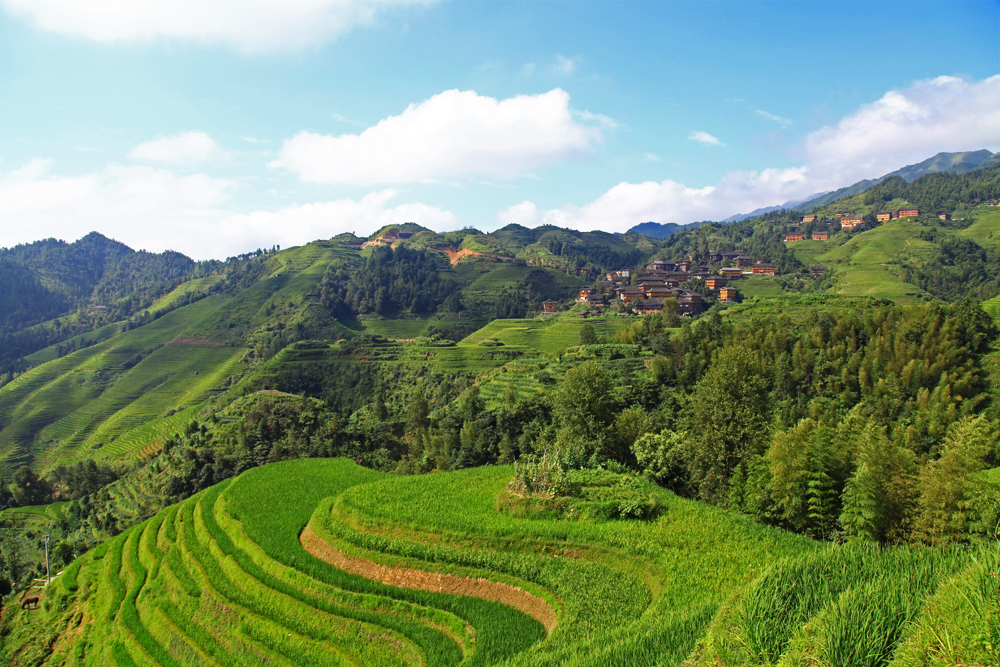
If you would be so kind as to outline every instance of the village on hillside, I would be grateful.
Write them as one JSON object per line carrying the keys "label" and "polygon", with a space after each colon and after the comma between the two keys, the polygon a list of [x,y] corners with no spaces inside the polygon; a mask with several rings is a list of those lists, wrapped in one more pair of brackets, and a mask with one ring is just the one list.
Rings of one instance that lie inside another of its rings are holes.
{"label": "village on hillside", "polygon": [[[593,286],[581,287],[576,301],[599,311],[616,302],[639,314],[652,314],[662,311],[668,299],[677,299],[677,316],[691,317],[703,312],[703,293],[681,286],[693,280],[701,280],[707,289],[717,293],[721,303],[736,303],[739,298],[738,289],[727,283],[753,276],[775,276],[775,267],[772,263],[759,261],[738,251],[709,253],[703,258],[690,253],[687,259],[677,261],[655,258],[647,266],[636,269],[626,267],[610,272]],[[710,262],[724,262],[732,266],[722,266],[715,274],[706,264],[695,264],[700,259]],[[549,299],[543,303],[544,313],[556,313],[559,303]],[[813,275],[820,275],[825,267],[813,267]],[[589,317],[590,310],[579,313],[581,319]]]}

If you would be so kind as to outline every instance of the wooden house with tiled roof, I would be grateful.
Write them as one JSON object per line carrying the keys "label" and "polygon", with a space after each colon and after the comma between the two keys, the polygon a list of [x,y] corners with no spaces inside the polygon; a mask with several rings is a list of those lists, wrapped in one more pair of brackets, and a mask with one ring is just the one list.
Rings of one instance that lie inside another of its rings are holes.
{"label": "wooden house with tiled roof", "polygon": [[701,312],[703,305],[703,298],[700,293],[690,290],[681,290],[677,295],[679,310],[682,314],[694,315]]}
{"label": "wooden house with tiled roof", "polygon": [[775,268],[772,263],[764,262],[756,262],[752,268],[752,275],[764,275],[771,276],[775,275]]}
{"label": "wooden house with tiled roof", "polygon": [[720,300],[723,302],[730,303],[737,301],[738,293],[735,287],[722,287],[719,291]]}
{"label": "wooden house with tiled roof", "polygon": [[628,304],[637,299],[645,297],[645,292],[641,288],[629,286],[630,287],[622,287],[616,290],[619,299],[624,303]]}
{"label": "wooden house with tiled roof", "polygon": [[740,267],[722,267],[719,271],[720,275],[724,278],[729,279],[737,279],[742,277],[743,271]]}
{"label": "wooden house with tiled roof", "polygon": [[660,298],[652,298],[650,299],[646,299],[635,302],[632,307],[638,314],[651,314],[662,311],[664,299]]}
{"label": "wooden house with tiled roof", "polygon": [[713,291],[722,287],[726,285],[726,279],[721,277],[709,276],[704,279],[706,285],[709,289]]}

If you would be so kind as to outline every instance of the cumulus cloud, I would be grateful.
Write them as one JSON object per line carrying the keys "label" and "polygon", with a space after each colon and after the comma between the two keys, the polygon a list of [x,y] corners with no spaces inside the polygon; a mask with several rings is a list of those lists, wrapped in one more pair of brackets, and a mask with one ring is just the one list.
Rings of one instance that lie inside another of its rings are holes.
{"label": "cumulus cloud", "polygon": [[5,223],[0,229],[0,245],[5,246],[50,237],[74,239],[96,230],[139,248],[154,250],[179,249],[198,237],[203,227],[226,215],[220,206],[227,202],[237,185],[235,181],[215,178],[202,174],[179,176],[165,170],[142,166],[110,165],[100,172],[70,177],[49,176],[50,161],[35,159],[20,169],[0,177],[0,217]]}
{"label": "cumulus cloud", "polygon": [[[145,162],[153,162],[179,166],[191,166],[207,163],[218,163],[228,161],[229,155],[205,132],[191,131],[170,137],[163,137],[140,144],[131,150],[127,157],[133,160]],[[248,140],[256,142],[256,138]]]}
{"label": "cumulus cloud", "polygon": [[361,184],[421,182],[475,176],[508,179],[529,173],[534,169],[589,153],[594,143],[602,138],[602,131],[569,108],[569,94],[558,88],[544,94],[519,96],[502,100],[479,95],[472,91],[448,90],[418,104],[412,104],[398,116],[391,116],[357,135],[347,134],[336,136],[302,132],[285,142],[278,158],[269,166],[286,168],[298,174],[302,181],[331,184]]}
{"label": "cumulus cloud", "polygon": [[865,178],[876,177],[905,165],[921,161],[941,151],[953,152],[986,148],[995,151],[1000,149],[1000,74],[981,81],[972,82],[956,77],[945,76],[917,82],[908,89],[890,91],[877,101],[863,105],[836,125],[825,127],[809,135],[805,142],[805,152],[812,171],[826,180],[852,182]]}
{"label": "cumulus cloud", "polygon": [[[498,213],[498,221],[531,219],[528,224],[546,223],[576,228],[623,231],[644,220],[685,223],[708,219],[719,220],[732,215],[807,197],[817,192],[836,189],[866,178],[875,178],[943,151],[950,152],[982,149],[1000,150],[1000,75],[976,82],[947,76],[918,82],[906,89],[890,91],[876,101],[862,106],[837,123],[808,134],[802,144],[804,162],[801,166],[728,173],[718,183],[702,187],[690,187],[672,180],[617,184],[588,205],[538,211],[529,200]],[[693,132],[688,138],[711,146],[722,143],[708,133]]]}
{"label": "cumulus cloud", "polygon": [[286,207],[274,212],[262,211],[228,217],[221,222],[221,228],[226,235],[251,241],[253,247],[266,246],[276,243],[285,247],[302,244],[320,238],[328,238],[344,232],[352,232],[365,237],[383,226],[413,221],[436,230],[456,227],[457,220],[453,213],[421,203],[406,203],[393,207],[387,206],[388,202],[398,196],[398,192],[391,188],[371,193],[358,200],[346,199]]}
{"label": "cumulus cloud", "polygon": [[574,73],[576,66],[576,62],[571,58],[560,55],[556,55],[555,63],[552,65],[551,69],[554,74],[567,75]]}
{"label": "cumulus cloud", "polygon": [[453,213],[420,203],[387,204],[399,195],[393,189],[372,193],[358,200],[346,199],[286,207],[276,211],[258,211],[244,215],[230,209],[232,196],[239,183],[202,174],[178,176],[164,169],[113,164],[96,173],[72,177],[49,176],[51,161],[36,159],[0,178],[0,247],[52,237],[74,240],[94,230],[137,249],[156,251],[173,249],[197,259],[220,258],[275,244],[288,247],[350,231],[365,235],[386,224],[413,221],[440,229],[456,226]]}
{"label": "cumulus cloud", "polygon": [[1,0],[8,10],[28,17],[43,29],[102,42],[145,41],[163,37],[213,44],[232,46],[247,52],[288,51],[320,45],[359,25],[371,24],[382,14],[407,6],[432,4],[437,0],[284,0],[277,2],[266,0],[89,0]]}
{"label": "cumulus cloud", "polygon": [[725,144],[718,138],[704,131],[693,131],[689,134],[688,139],[702,144],[708,146],[725,146]]}
{"label": "cumulus cloud", "polygon": [[525,201],[519,204],[513,205],[506,209],[498,213],[498,221],[504,226],[511,224],[516,224],[528,227],[534,226],[539,220],[539,213],[535,204],[529,201]]}

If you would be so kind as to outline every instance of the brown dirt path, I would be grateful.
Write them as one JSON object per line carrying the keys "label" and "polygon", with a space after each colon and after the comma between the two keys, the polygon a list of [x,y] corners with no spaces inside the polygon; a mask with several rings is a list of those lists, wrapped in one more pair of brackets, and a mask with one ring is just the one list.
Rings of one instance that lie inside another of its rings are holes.
{"label": "brown dirt path", "polygon": [[420,590],[471,596],[499,602],[519,610],[538,620],[550,635],[557,625],[556,612],[545,600],[514,585],[493,581],[483,578],[473,578],[408,568],[386,566],[348,555],[322,539],[308,525],[300,536],[300,542],[310,554],[340,569],[389,585]]}
{"label": "brown dirt path", "polygon": [[464,249],[457,251],[451,248],[443,247],[432,249],[445,253],[448,257],[452,267],[456,266],[464,257],[473,256],[482,256],[486,253],[477,252],[468,249]]}

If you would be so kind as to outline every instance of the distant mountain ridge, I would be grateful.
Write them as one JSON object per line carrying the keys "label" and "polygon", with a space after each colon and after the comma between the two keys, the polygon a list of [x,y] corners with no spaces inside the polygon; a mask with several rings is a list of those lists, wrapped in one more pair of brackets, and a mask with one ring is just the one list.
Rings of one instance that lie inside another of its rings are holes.
{"label": "distant mountain ridge", "polygon": [[884,180],[894,176],[899,176],[907,182],[911,182],[924,175],[937,172],[964,173],[977,169],[1000,164],[1000,153],[994,154],[986,149],[975,151],[950,153],[942,152],[919,163],[907,166],[875,179],[863,180],[854,184],[797,204],[792,207],[793,210],[804,212],[830,203],[844,197],[853,196],[864,192]]}
{"label": "distant mountain ridge", "polygon": [[[820,207],[842,198],[856,195],[862,193],[888,178],[898,175],[907,182],[911,182],[924,175],[938,172],[963,173],[1000,164],[1000,152],[994,154],[986,148],[975,151],[957,152],[952,153],[942,152],[921,162],[904,167],[875,179],[867,179],[834,191],[814,194],[803,200],[790,200],[782,204],[756,209],[748,213],[736,214],[720,221],[726,223],[737,222],[778,210],[786,209],[804,212]],[[660,240],[668,238],[681,229],[705,223],[693,223],[686,225],[671,223],[644,222],[629,229],[628,232],[637,232]]]}

